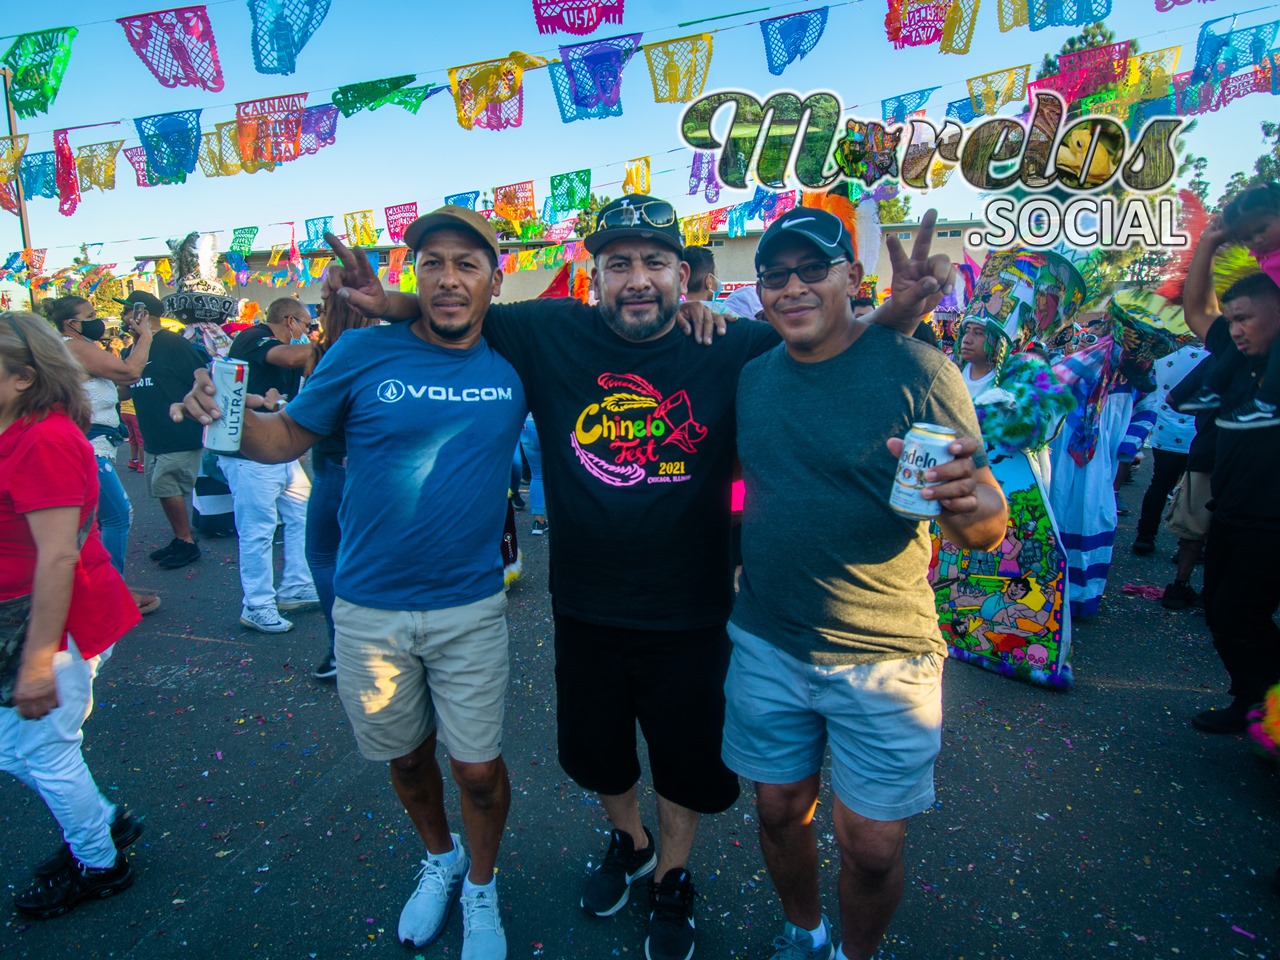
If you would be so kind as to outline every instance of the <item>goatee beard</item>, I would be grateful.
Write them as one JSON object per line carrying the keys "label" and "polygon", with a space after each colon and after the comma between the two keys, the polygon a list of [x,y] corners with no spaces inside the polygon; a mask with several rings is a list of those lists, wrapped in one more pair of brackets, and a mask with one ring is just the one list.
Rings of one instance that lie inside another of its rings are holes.
{"label": "goatee beard", "polygon": [[604,320],[611,330],[624,339],[634,342],[645,341],[657,335],[669,324],[676,314],[677,307],[668,305],[665,300],[659,300],[657,315],[651,320],[629,323],[623,319],[621,309],[608,307],[602,302],[599,306]]}

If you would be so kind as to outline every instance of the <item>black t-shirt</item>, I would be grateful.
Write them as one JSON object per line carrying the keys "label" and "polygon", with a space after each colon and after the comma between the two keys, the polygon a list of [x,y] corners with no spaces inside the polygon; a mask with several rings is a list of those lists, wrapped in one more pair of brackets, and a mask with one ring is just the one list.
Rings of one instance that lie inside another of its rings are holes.
{"label": "black t-shirt", "polygon": [[258,324],[238,334],[232,343],[228,355],[232,359],[244,360],[250,363],[247,391],[253,394],[265,395],[271,388],[275,388],[284,398],[291,399],[297,396],[301,382],[301,369],[274,365],[267,361],[267,354],[272,348],[283,345],[266,324]]}
{"label": "black t-shirt", "polygon": [[192,344],[176,333],[162,329],[154,333],[147,363],[139,380],[129,387],[147,453],[155,455],[200,449],[202,445],[202,427],[198,422],[190,420],[174,423],[169,416],[170,405],[181,400],[192,387],[195,371],[205,365],[205,358]]}
{"label": "black t-shirt", "polygon": [[[1274,496],[1275,477],[1280,476],[1280,431],[1275,429],[1249,430],[1231,430],[1218,428],[1211,482],[1214,516],[1233,524],[1280,531],[1280,499]],[[1223,393],[1220,411],[1229,411],[1254,398],[1266,369],[1267,357],[1246,357],[1244,366]],[[1213,323],[1205,339],[1206,346],[1215,357],[1237,349],[1230,336],[1227,320],[1220,316]]]}
{"label": "black t-shirt", "polygon": [[556,609],[573,618],[599,624],[660,631],[724,625],[731,608],[730,502],[735,450],[735,404],[739,372],[747,362],[780,342],[768,324],[736,322],[710,346],[700,345],[677,328],[655,341],[632,344],[610,330],[597,309],[571,299],[544,299],[491,307],[484,324],[484,336],[520,373],[540,438],[550,526],[551,586]]}

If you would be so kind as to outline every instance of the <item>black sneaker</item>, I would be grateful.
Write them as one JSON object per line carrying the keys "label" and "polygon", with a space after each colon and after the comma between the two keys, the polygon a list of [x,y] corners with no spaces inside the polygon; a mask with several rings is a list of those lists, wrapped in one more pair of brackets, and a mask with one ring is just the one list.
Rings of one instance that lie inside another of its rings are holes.
{"label": "black sneaker", "polygon": [[1166,586],[1160,603],[1167,610],[1182,610],[1187,609],[1195,605],[1198,599],[1197,593],[1187,582],[1175,581]]}
{"label": "black sneaker", "polygon": [[531,531],[531,535],[545,535],[548,529],[548,522],[545,520],[534,520],[532,524]]}
{"label": "black sneaker", "polygon": [[[143,831],[142,824],[129,813],[118,807],[110,827],[111,835],[117,851],[122,851],[139,839]],[[33,873],[36,878],[50,878],[61,872],[73,863],[74,859],[69,847],[64,841],[54,855],[34,868]]]}
{"label": "black sneaker", "polygon": [[1192,413],[1209,410],[1218,409],[1221,404],[1221,398],[1219,394],[1209,389],[1203,389],[1193,397],[1176,406],[1176,410],[1180,413]]}
{"label": "black sneaker", "polygon": [[1155,550],[1156,545],[1154,536],[1140,535],[1136,537],[1132,546],[1132,553],[1139,555],[1147,555],[1152,554]]}
{"label": "black sneaker", "polygon": [[169,555],[159,561],[161,568],[166,569],[176,569],[187,565],[200,559],[202,554],[197,543],[178,540],[178,544]]}
{"label": "black sneaker", "polygon": [[1245,732],[1249,705],[1237,698],[1227,708],[1206,710],[1194,716],[1191,721],[1192,726],[1198,730],[1212,734],[1236,734]]}
{"label": "black sneaker", "polygon": [[693,904],[697,894],[688,871],[678,867],[669,870],[659,883],[650,882],[651,912],[648,935],[645,942],[645,952],[648,960],[689,960],[694,953],[695,927]]}
{"label": "black sneaker", "polygon": [[1263,403],[1254,399],[1215,419],[1216,426],[1224,429],[1241,430],[1262,428],[1280,425],[1280,409],[1273,405]]}
{"label": "black sneaker", "polygon": [[108,868],[90,868],[75,860],[54,876],[40,879],[30,888],[14,896],[14,906],[19,912],[38,918],[48,918],[65,914],[86,899],[105,899],[128,888],[133,883],[134,874],[126,856],[118,853],[115,864]]}
{"label": "black sneaker", "polygon": [[616,830],[612,831],[610,845],[603,861],[587,878],[580,903],[583,910],[599,917],[612,916],[627,903],[631,886],[635,881],[651,874],[657,868],[656,846],[649,829],[643,828],[649,845],[640,851],[635,850],[633,840],[629,834]]}
{"label": "black sneaker", "polygon": [[514,508],[517,512],[524,511],[527,507],[526,503],[518,491],[513,491],[511,498],[511,502]]}
{"label": "black sneaker", "polygon": [[162,561],[180,546],[187,542],[176,537],[166,546],[150,552],[149,557],[152,561]]}
{"label": "black sneaker", "polygon": [[334,653],[330,653],[317,664],[313,671],[313,677],[317,679],[328,679],[335,678],[337,673],[336,659]]}

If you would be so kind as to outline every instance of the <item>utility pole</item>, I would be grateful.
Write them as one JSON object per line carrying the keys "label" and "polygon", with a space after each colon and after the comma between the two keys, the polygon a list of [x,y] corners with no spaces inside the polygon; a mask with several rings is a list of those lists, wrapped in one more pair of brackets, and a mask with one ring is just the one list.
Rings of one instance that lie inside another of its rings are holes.
{"label": "utility pole", "polygon": [[[15,175],[13,183],[20,226],[22,243],[24,250],[32,247],[25,197],[19,169],[15,169]],[[16,116],[11,95],[13,78],[12,70],[0,67],[0,74],[3,78],[4,96],[10,137],[18,136]],[[28,295],[31,306],[34,310],[35,302],[34,294],[28,287]]]}

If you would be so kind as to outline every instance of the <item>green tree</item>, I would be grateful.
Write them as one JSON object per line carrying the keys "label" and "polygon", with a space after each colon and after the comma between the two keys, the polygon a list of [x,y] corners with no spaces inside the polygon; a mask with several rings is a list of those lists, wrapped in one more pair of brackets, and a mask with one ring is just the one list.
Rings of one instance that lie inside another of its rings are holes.
{"label": "green tree", "polygon": [[[123,309],[116,299],[125,297],[128,291],[124,287],[123,283],[107,270],[96,277],[97,285],[90,293],[91,283],[85,283],[97,265],[92,263],[86,245],[82,244],[78,255],[73,258],[72,265],[78,269],[70,294],[83,297],[93,303],[96,315],[108,321],[118,320]],[[84,270],[78,268],[89,268]]]}
{"label": "green tree", "polygon": [[881,224],[903,223],[910,217],[911,199],[908,195],[900,192],[896,197],[886,200],[877,203]]}
{"label": "green tree", "polygon": [[597,214],[612,201],[610,197],[604,195],[598,196],[594,193],[590,193],[588,205],[578,212],[579,218],[575,230],[575,234],[579,239],[584,238],[594,230]]}
{"label": "green tree", "polygon": [[1260,125],[1266,151],[1255,160],[1253,167],[1254,172],[1250,175],[1240,171],[1233,173],[1217,203],[1216,209],[1220,210],[1239,193],[1245,189],[1268,181],[1280,183],[1280,123],[1269,121],[1262,121]]}
{"label": "green tree", "polygon": [[1057,55],[1046,53],[1037,71],[1036,80],[1058,73],[1057,56],[1074,53],[1095,47],[1108,45],[1115,42],[1115,33],[1106,27],[1105,22],[1096,22],[1085,26],[1081,33],[1070,37],[1063,43]]}

